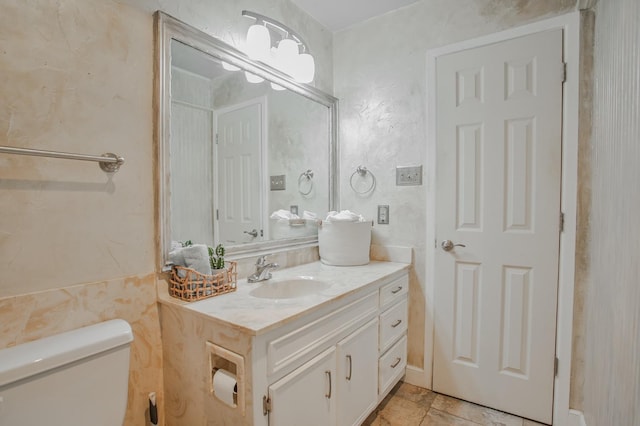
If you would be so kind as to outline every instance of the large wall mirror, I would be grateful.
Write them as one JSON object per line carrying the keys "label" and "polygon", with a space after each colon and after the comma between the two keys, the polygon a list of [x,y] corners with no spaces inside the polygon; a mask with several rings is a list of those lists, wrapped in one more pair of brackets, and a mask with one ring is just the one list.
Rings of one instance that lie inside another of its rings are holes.
{"label": "large wall mirror", "polygon": [[336,210],[337,136],[337,99],[310,86],[297,83],[286,75],[248,57],[237,49],[158,11],[156,15],[158,108],[157,129],[160,183],[159,216],[163,267],[167,265],[171,242],[188,240],[213,246],[222,243],[231,255],[317,242],[317,225],[312,217],[324,218],[329,210]]}

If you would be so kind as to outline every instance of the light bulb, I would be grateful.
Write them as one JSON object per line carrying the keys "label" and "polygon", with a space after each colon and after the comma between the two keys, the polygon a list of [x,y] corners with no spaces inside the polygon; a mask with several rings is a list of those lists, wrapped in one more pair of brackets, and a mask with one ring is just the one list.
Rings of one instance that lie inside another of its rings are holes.
{"label": "light bulb", "polygon": [[260,83],[264,81],[265,80],[261,77],[251,73],[245,71],[245,76],[247,81],[251,83]]}
{"label": "light bulb", "polygon": [[240,70],[240,68],[236,66],[223,61],[222,62],[221,61],[223,69],[229,71],[236,71]]}
{"label": "light bulb", "polygon": [[284,39],[279,42],[277,50],[277,67],[283,72],[289,75],[293,76],[297,67],[298,55],[298,45],[293,39]]}
{"label": "light bulb", "polygon": [[277,91],[281,91],[286,90],[285,88],[275,83],[271,82],[270,84],[272,89]]}
{"label": "light bulb", "polygon": [[310,83],[313,81],[315,74],[315,62],[313,56],[307,53],[304,53],[299,55],[297,59],[296,74],[295,79],[302,83]]}
{"label": "light bulb", "polygon": [[275,47],[271,47],[269,53],[268,57],[262,62],[264,62],[274,68],[279,69],[279,64],[277,54],[277,48]]}
{"label": "light bulb", "polygon": [[271,39],[269,31],[264,25],[253,24],[248,31],[246,41],[246,52],[249,57],[255,60],[259,60],[261,61],[266,60],[270,52],[271,43]]}

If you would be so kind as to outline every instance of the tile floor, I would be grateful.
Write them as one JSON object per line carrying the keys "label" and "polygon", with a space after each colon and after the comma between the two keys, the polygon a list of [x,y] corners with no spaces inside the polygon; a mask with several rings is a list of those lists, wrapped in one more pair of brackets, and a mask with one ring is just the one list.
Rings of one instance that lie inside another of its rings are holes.
{"label": "tile floor", "polygon": [[538,423],[498,411],[446,396],[415,386],[400,382],[365,421],[362,426],[472,426],[485,425],[508,426],[544,426]]}

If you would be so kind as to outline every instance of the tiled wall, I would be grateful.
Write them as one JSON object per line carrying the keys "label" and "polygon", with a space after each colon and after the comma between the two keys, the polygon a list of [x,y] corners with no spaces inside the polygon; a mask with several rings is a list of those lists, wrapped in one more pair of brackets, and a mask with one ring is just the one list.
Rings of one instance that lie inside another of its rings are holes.
{"label": "tiled wall", "polygon": [[151,16],[109,1],[37,1],[29,2],[2,0],[0,7],[0,131],[5,145],[100,155],[105,152],[114,152],[125,157],[126,163],[118,173],[108,177],[95,163],[21,156],[0,155],[0,307],[0,347],[10,346],[49,335],[114,318],[123,318],[132,325],[134,336],[131,354],[127,425],[146,425],[147,393],[155,391],[162,402],[162,357],[158,313],[155,298],[151,103],[152,89],[151,69],[153,35]]}
{"label": "tiled wall", "polygon": [[119,2],[108,0],[36,0],[30,1],[0,0],[0,132],[3,145],[93,154],[114,152],[125,157],[126,162],[120,171],[109,177],[93,163],[0,154],[0,348],[114,318],[122,318],[130,322],[134,332],[126,425],[147,425],[147,393],[156,390],[163,405],[162,355],[158,309],[156,303],[153,151],[153,12],[158,8],[240,47],[251,21],[240,16],[244,7],[271,16],[301,30],[318,61],[317,87],[332,91],[332,35],[286,0],[232,2],[224,0],[131,0]]}
{"label": "tiled wall", "polygon": [[[244,357],[244,365],[246,377],[252,377],[251,336],[231,328],[217,328],[212,320],[195,312],[180,308],[171,304],[164,303],[160,305],[164,352],[164,368],[166,388],[166,402],[165,417],[168,425],[198,425],[205,424],[239,426],[253,424],[252,412],[254,404],[262,401],[252,401],[251,397],[253,390],[250,381],[239,387],[246,399],[245,416],[240,409],[231,408],[210,394],[210,382],[209,355],[206,349],[205,341],[213,342],[237,354],[250,354]],[[228,368],[223,365],[218,368]]]}
{"label": "tiled wall", "polygon": [[128,401],[125,425],[147,425],[148,392],[156,392],[161,402],[163,398],[162,373],[162,350],[158,318],[158,307],[156,302],[155,273],[144,276],[134,276],[123,279],[117,279],[10,297],[0,298],[0,348],[12,346],[72,329],[93,324],[115,318],[121,318],[127,321],[132,327],[134,338],[131,348]]}
{"label": "tiled wall", "polygon": [[599,0],[595,10],[595,35],[593,108],[591,197],[589,276],[587,294],[584,348],[584,400],[583,409],[588,426],[605,425],[628,426],[640,424],[640,261],[640,228],[638,221],[640,206],[640,193],[637,186],[640,181],[640,73],[640,3],[636,0]]}

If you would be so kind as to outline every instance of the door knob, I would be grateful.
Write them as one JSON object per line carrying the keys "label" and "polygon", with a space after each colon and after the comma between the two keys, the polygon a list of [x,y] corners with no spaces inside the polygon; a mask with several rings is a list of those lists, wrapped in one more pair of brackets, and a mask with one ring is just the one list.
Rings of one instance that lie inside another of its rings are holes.
{"label": "door knob", "polygon": [[249,234],[250,235],[254,238],[256,238],[258,236],[258,232],[257,229],[253,229],[252,231],[244,231],[245,234]]}
{"label": "door knob", "polygon": [[455,247],[457,246],[462,247],[466,247],[466,245],[462,244],[455,244],[450,240],[444,240],[443,242],[442,240],[441,246],[444,251],[451,251]]}

